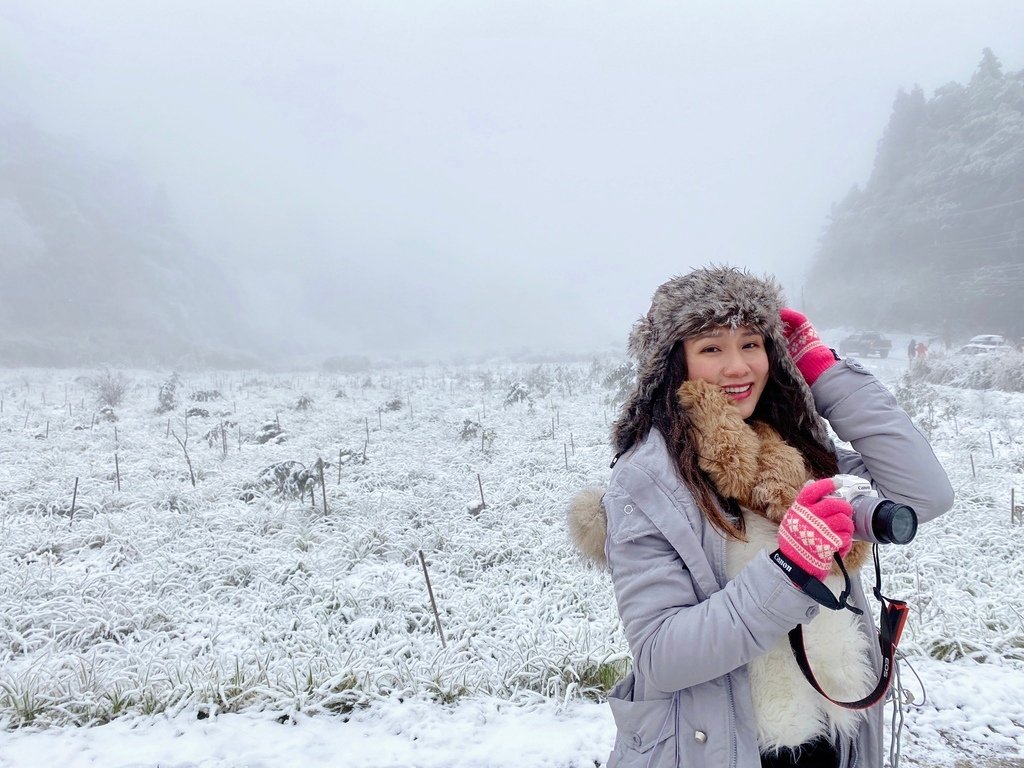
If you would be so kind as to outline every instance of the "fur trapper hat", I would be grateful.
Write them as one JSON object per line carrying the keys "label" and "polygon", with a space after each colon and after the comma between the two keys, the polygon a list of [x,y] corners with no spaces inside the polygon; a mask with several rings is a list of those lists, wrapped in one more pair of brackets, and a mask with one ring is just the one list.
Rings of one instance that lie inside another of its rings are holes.
{"label": "fur trapper hat", "polygon": [[639,432],[652,407],[655,392],[665,377],[670,355],[675,344],[715,326],[750,327],[771,341],[776,352],[771,362],[777,376],[792,381],[803,393],[804,413],[792,416],[806,423],[820,443],[832,450],[827,429],[817,414],[809,387],[786,351],[786,341],[778,311],[784,306],[781,288],[774,278],[755,276],[748,271],[726,266],[708,266],[674,278],[659,286],[653,296],[650,310],[634,324],[628,341],[628,353],[636,364],[636,382],[612,429],[612,444],[616,455],[626,451],[643,436]]}

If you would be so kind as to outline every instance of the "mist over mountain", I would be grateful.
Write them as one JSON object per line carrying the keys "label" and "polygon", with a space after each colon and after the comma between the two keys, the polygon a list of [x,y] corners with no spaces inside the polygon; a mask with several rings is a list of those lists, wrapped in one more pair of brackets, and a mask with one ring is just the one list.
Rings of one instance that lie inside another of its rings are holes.
{"label": "mist over mountain", "polygon": [[899,93],[878,147],[872,173],[863,190],[855,186],[833,209],[804,288],[808,312],[825,322],[900,330],[925,330],[951,341],[977,333],[1000,333],[1017,339],[1024,335],[1024,137],[1024,70],[1006,73],[995,53],[987,49],[966,86],[952,81],[927,98],[920,87]]}
{"label": "mist over mountain", "polygon": [[214,364],[240,364],[251,358],[236,351],[238,298],[219,267],[179,228],[165,193],[135,174],[129,164],[97,156],[73,142],[55,138],[12,115],[0,115],[0,249],[5,275],[0,284],[0,363],[46,365],[125,363],[143,364],[187,362]]}

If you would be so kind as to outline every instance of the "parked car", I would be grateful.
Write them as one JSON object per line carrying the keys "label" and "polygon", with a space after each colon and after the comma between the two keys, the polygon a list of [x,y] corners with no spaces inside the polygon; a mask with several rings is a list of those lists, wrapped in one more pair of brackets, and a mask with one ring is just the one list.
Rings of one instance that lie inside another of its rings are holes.
{"label": "parked car", "polygon": [[875,354],[882,358],[887,358],[892,348],[892,340],[880,333],[874,332],[864,332],[851,335],[843,339],[840,343],[839,352],[844,355],[853,354],[864,356]]}
{"label": "parked car", "polygon": [[957,350],[958,354],[970,355],[989,354],[1003,354],[1014,351],[1014,346],[1006,340],[1003,336],[994,334],[985,334],[972,337],[969,342]]}

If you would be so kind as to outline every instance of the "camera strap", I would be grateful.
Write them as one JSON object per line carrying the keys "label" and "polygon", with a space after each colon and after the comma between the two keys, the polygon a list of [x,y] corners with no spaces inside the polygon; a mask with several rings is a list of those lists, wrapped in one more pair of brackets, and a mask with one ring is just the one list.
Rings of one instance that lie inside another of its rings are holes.
{"label": "camera strap", "polygon": [[[834,699],[825,692],[815,678],[806,654],[801,624],[789,632],[790,644],[799,667],[808,683],[823,697],[840,707],[855,710],[866,709],[884,698],[895,674],[895,653],[909,614],[909,606],[903,601],[888,598],[881,593],[881,572],[877,543],[873,548],[875,576],[875,586],[873,593],[881,604],[878,637],[882,660],[882,666],[878,682],[873,691],[857,701],[845,702]],[[859,614],[863,613],[847,602],[851,584],[849,576],[837,554],[835,558],[839,564],[846,580],[843,592],[837,600],[823,583],[806,574],[802,574],[830,595],[831,603],[825,601],[794,578],[799,587],[820,603],[833,610],[848,609]]]}

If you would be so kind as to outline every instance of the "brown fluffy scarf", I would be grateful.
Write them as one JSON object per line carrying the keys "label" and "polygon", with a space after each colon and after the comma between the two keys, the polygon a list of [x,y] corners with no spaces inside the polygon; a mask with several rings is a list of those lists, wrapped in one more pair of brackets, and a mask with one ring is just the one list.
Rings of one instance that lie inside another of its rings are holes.
{"label": "brown fluffy scarf", "polygon": [[[699,458],[698,465],[709,477],[723,498],[734,500],[741,506],[777,524],[781,521],[802,486],[811,479],[802,456],[796,449],[785,442],[771,426],[760,422],[746,423],[719,387],[701,380],[688,380],[679,388],[677,395],[682,406],[687,410],[694,425]],[[860,569],[870,555],[871,543],[858,541],[843,560],[849,571]],[[833,573],[839,573],[838,565],[833,565]]]}

